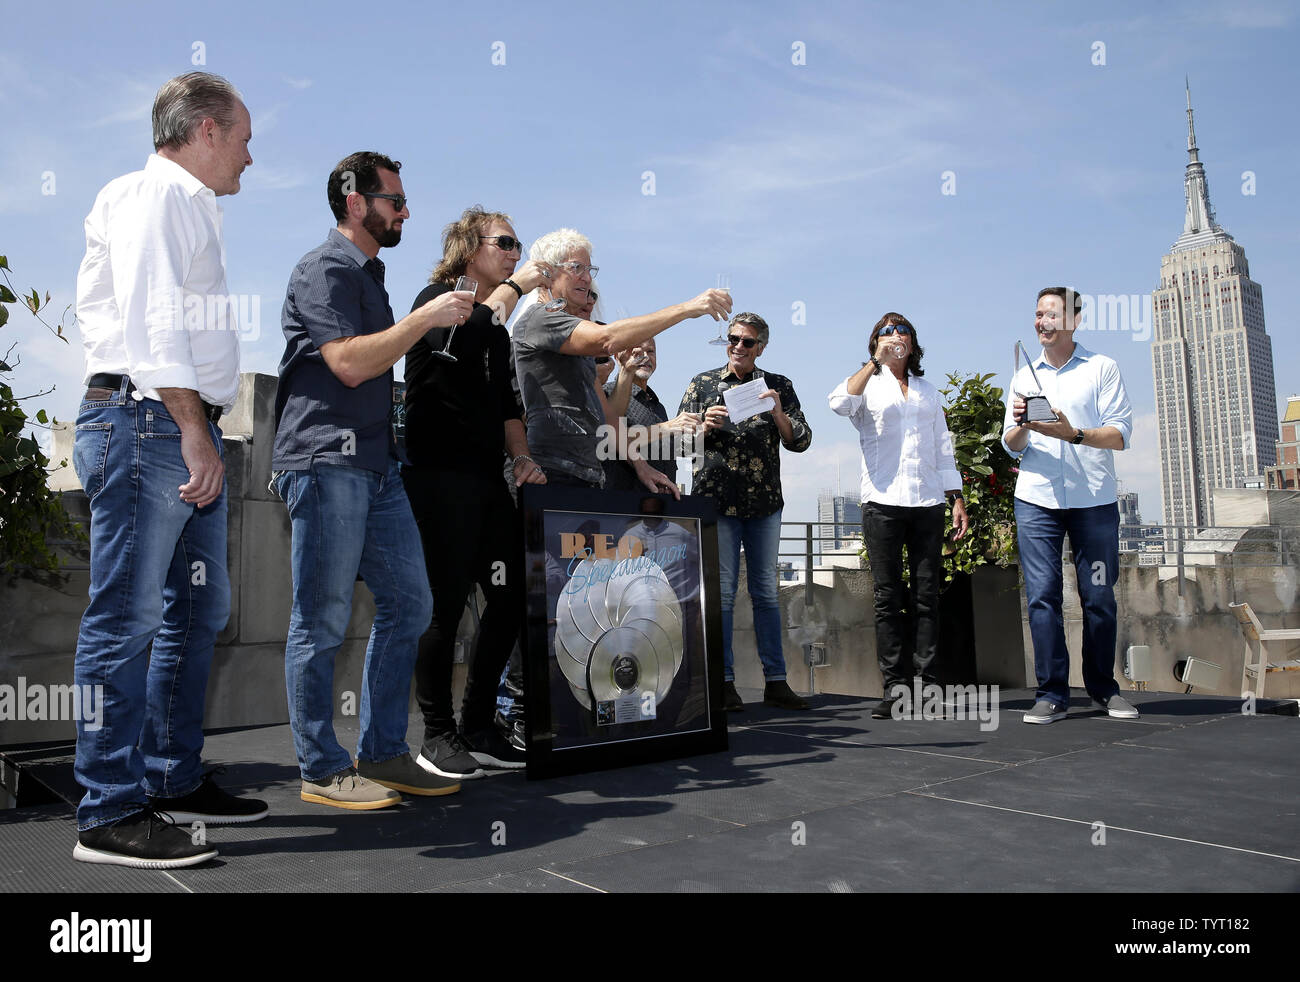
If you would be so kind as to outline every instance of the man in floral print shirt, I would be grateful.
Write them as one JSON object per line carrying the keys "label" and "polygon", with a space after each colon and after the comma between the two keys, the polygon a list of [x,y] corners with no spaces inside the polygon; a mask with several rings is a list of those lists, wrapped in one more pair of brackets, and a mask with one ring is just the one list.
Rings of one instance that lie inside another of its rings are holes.
{"label": "man in floral print shirt", "polygon": [[[711,496],[718,510],[718,535],[724,657],[725,708],[736,712],[744,707],[734,685],[733,612],[742,542],[747,556],[747,582],[753,608],[756,643],[765,678],[764,704],[789,709],[808,709],[808,704],[788,687],[778,599],[777,559],[783,503],[780,473],[780,446],[797,453],[808,449],[812,435],[790,380],[780,375],[755,371],[755,361],[764,352],[769,336],[769,327],[759,315],[747,312],[737,315],[729,325],[728,363],[721,368],[699,374],[687,385],[678,413],[690,411],[692,402],[703,408],[704,451],[694,458],[692,494]],[[775,408],[734,424],[729,421],[722,394],[727,389],[758,377],[763,377],[768,386],[764,396],[773,399]]]}

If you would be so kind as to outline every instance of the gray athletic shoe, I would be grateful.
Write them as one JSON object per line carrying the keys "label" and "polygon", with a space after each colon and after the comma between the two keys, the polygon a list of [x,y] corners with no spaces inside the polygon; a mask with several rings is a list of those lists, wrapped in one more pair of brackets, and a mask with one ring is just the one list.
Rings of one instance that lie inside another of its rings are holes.
{"label": "gray athletic shoe", "polygon": [[1096,707],[1106,710],[1110,717],[1122,719],[1137,719],[1140,715],[1136,708],[1119,694],[1115,694],[1104,702],[1094,699],[1093,703]]}
{"label": "gray athletic shoe", "polygon": [[390,789],[419,796],[435,796],[451,794],[460,791],[461,785],[457,780],[426,772],[408,754],[404,753],[394,758],[379,763],[357,760],[357,772],[361,777]]}
{"label": "gray athletic shoe", "polygon": [[1040,699],[1034,705],[1032,709],[1025,714],[1024,723],[1048,724],[1065,718],[1067,714],[1067,706],[1045,699]]}

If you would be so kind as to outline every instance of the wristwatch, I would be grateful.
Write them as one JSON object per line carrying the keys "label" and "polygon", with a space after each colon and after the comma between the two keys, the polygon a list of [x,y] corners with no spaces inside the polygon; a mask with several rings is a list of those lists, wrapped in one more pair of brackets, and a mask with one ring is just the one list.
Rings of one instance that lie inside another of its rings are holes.
{"label": "wristwatch", "polygon": [[1077,428],[1076,433],[1070,443],[1077,445],[1083,442],[1085,435],[1082,429]]}
{"label": "wristwatch", "polygon": [[960,501],[964,503],[964,498],[961,493],[947,494],[947,501],[950,508],[957,502]]}
{"label": "wristwatch", "polygon": [[518,298],[522,298],[523,292],[521,288],[510,278],[507,278],[502,281],[502,285],[506,285],[512,288],[516,293]]}

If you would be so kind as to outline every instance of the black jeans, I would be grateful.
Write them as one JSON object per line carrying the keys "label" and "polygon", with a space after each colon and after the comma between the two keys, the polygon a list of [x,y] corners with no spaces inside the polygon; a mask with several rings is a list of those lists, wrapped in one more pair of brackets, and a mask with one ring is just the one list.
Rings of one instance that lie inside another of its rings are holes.
{"label": "black jeans", "polygon": [[[863,505],[863,529],[874,586],[874,601],[877,653],[887,698],[893,685],[902,684],[910,688],[912,678],[919,673],[925,682],[935,681],[930,668],[936,652],[939,625],[938,614],[939,597],[943,581],[942,550],[946,506],[915,507],[893,506],[870,502]],[[903,548],[907,549],[911,584],[904,586]]]}
{"label": "black jeans", "polygon": [[429,629],[420,639],[415,671],[416,695],[429,735],[455,729],[451,689],[456,637],[469,594],[476,582],[483,590],[486,599],[477,641],[470,664],[461,717],[467,734],[492,727],[496,696],[502,672],[517,640],[523,615],[524,573],[521,521],[501,474],[480,476],[424,467],[403,467],[403,479],[420,532],[435,611]]}

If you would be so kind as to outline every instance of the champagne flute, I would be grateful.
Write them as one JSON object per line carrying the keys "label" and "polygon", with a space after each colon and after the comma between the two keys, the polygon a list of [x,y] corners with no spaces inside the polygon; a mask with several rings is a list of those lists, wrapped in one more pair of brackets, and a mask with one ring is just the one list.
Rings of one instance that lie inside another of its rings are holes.
{"label": "champagne flute", "polygon": [[[471,303],[473,303],[478,285],[476,281],[466,276],[462,276],[458,278],[452,292],[463,293],[468,293]],[[448,362],[455,362],[459,360],[449,351],[457,326],[453,324],[446,343],[443,350],[432,352],[433,356]]]}
{"label": "champagne flute", "polygon": [[[730,343],[727,336],[728,326],[728,322],[724,317],[720,323],[720,335],[716,338],[710,339],[709,343],[713,345],[726,346]],[[717,277],[717,289],[725,292],[730,293],[730,275],[719,274]]]}

